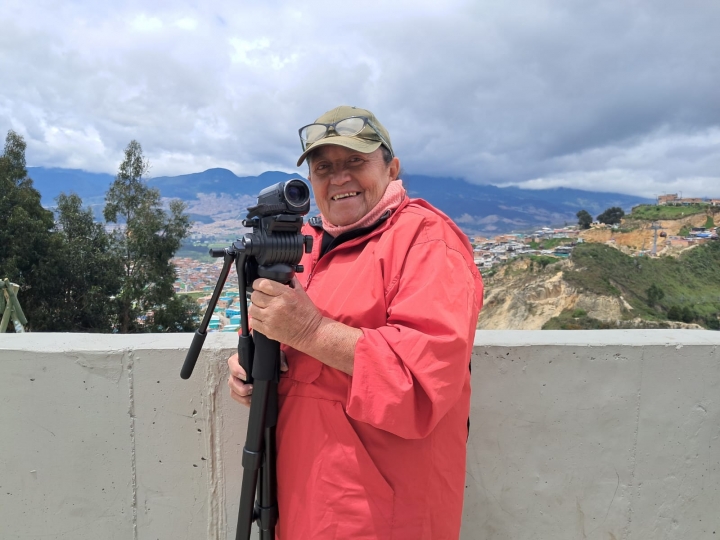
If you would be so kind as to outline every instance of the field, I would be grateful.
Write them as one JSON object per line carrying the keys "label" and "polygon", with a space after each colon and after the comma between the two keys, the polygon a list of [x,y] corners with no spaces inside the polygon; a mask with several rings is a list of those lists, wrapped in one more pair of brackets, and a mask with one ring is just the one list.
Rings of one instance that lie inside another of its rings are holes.
{"label": "field", "polygon": [[631,214],[625,217],[630,219],[651,220],[672,220],[686,217],[697,214],[705,213],[713,207],[706,204],[695,204],[686,206],[667,206],[645,205],[640,205],[633,208]]}
{"label": "field", "polygon": [[194,292],[190,292],[186,293],[182,292],[176,294],[183,295],[185,295],[191,298],[195,301],[200,298],[204,296],[206,296],[210,293],[205,292],[195,291]]}
{"label": "field", "polygon": [[571,244],[574,240],[567,238],[548,238],[540,240],[540,242],[533,240],[529,245],[531,249],[538,250],[550,250],[558,246]]}

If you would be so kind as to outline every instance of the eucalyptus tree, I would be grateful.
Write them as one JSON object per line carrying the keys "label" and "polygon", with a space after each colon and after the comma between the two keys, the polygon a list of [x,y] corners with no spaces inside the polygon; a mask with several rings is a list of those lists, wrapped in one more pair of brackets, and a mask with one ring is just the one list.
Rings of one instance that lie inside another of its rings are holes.
{"label": "eucalyptus tree", "polygon": [[179,331],[192,329],[193,319],[197,312],[193,303],[184,298],[179,298],[174,294],[175,269],[170,261],[188,233],[191,225],[189,217],[185,212],[185,204],[178,200],[170,201],[168,210],[164,210],[159,190],[147,186],[146,179],[149,169],[149,161],[144,157],[141,144],[133,139],[128,145],[114,181],[108,190],[103,214],[106,221],[117,225],[111,235],[114,252],[120,261],[122,273],[120,290],[115,299],[118,319],[118,329],[121,333],[151,331]]}
{"label": "eucalyptus tree", "polygon": [[119,292],[121,283],[121,262],[112,248],[109,236],[101,223],[96,222],[91,208],[83,208],[81,199],[77,194],[62,194],[57,197],[57,212],[56,231],[53,237],[49,260],[50,269],[42,285],[45,290],[43,315],[45,327],[55,331],[109,332],[113,330],[117,318],[112,299]]}

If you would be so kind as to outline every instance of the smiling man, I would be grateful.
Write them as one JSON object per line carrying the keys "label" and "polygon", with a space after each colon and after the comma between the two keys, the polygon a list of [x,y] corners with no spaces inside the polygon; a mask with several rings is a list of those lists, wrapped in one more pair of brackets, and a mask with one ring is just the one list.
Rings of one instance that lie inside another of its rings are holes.
{"label": "smiling man", "polygon": [[[254,329],[283,344],[288,365],[279,382],[280,406],[277,433],[277,466],[279,517],[276,531],[278,539],[458,539],[464,491],[467,427],[470,399],[470,375],[468,367],[483,288],[468,239],[449,218],[423,200],[409,199],[398,177],[401,162],[394,155],[389,134],[370,111],[342,105],[299,130],[303,151],[297,166],[307,159],[314,198],[322,215],[311,219],[302,232],[314,237],[313,251],[302,259],[305,270],[290,287],[263,278],[254,282],[249,312]],[[247,406],[253,392],[235,355],[229,359],[231,396]]]}

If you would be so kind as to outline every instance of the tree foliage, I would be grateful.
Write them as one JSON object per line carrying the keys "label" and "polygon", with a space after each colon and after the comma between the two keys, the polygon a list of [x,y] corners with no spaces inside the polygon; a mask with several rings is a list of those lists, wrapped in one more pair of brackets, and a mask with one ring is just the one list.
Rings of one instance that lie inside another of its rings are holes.
{"label": "tree foliage", "polygon": [[45,272],[39,286],[43,292],[40,312],[36,321],[39,328],[55,331],[73,331],[108,332],[112,331],[117,319],[111,298],[118,293],[120,286],[120,261],[111,249],[110,239],[102,224],[95,223],[91,209],[82,209],[82,201],[77,194],[66,195],[62,193],[58,198],[56,230],[51,241],[51,247]]}
{"label": "tree foliage", "polygon": [[688,323],[692,323],[697,317],[697,315],[693,309],[689,306],[680,306],[674,305],[669,308],[667,315],[668,319],[681,322]]}
{"label": "tree foliage", "polygon": [[585,230],[590,228],[593,220],[591,215],[586,210],[582,209],[576,215],[578,219],[578,224],[580,228]]}
{"label": "tree foliage", "polygon": [[665,294],[664,291],[656,284],[654,283],[646,290],[646,294],[648,299],[648,303],[651,307],[656,305],[664,298]]}
{"label": "tree foliage", "polygon": [[622,219],[625,214],[622,208],[618,207],[612,207],[607,209],[596,218],[598,222],[610,225],[620,224]]}
{"label": "tree foliage", "polygon": [[104,225],[94,222],[92,210],[82,208],[82,200],[75,194],[61,194],[57,199],[57,222],[52,212],[42,207],[40,195],[27,175],[25,155],[26,145],[22,137],[9,130],[0,160],[0,278],[6,277],[19,284],[23,308],[28,319],[28,329],[36,331],[187,331],[193,329],[197,308],[191,299],[174,295],[175,270],[170,261],[189,229],[190,223],[181,201],[171,201],[168,212],[162,209],[159,191],[146,187],[143,178],[149,168],[138,142],[132,141],[127,148],[117,176],[107,194],[104,215],[107,221],[120,224],[112,234],[106,233]]}
{"label": "tree foliage", "polygon": [[[665,312],[668,319],[680,321],[684,318],[713,328],[720,323],[717,318],[720,313],[720,271],[720,242],[709,242],[686,252],[678,257],[631,257],[614,248],[598,243],[584,243],[576,245],[572,254],[573,268],[564,269],[563,278],[577,289],[601,295],[621,296],[633,307],[632,316],[654,321],[663,321]],[[654,285],[663,292],[650,292]]]}
{"label": "tree foliage", "polygon": [[28,319],[28,329],[37,329],[38,309],[44,297],[39,284],[48,270],[47,262],[50,249],[52,232],[54,225],[53,214],[42,207],[40,195],[27,175],[25,155],[26,144],[22,136],[11,130],[7,134],[3,153],[0,157],[0,278],[7,278],[21,286],[19,292],[24,312]]}
{"label": "tree foliage", "polygon": [[122,274],[122,286],[115,303],[119,319],[119,331],[123,333],[146,331],[167,331],[188,330],[193,327],[193,318],[196,314],[196,308],[186,301],[175,297],[173,285],[176,278],[175,268],[169,261],[179,248],[190,227],[189,216],[184,213],[185,204],[177,200],[170,202],[169,211],[162,210],[159,190],[146,186],[144,178],[150,168],[138,142],[134,140],[126,147],[124,161],[120,164],[117,176],[107,192],[104,216],[107,222],[119,224],[112,235],[113,250],[121,262]]}

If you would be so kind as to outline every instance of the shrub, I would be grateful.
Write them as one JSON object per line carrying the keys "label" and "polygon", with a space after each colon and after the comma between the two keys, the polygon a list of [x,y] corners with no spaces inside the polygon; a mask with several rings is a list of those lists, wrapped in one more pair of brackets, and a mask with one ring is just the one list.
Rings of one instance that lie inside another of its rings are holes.
{"label": "shrub", "polygon": [[646,290],[646,294],[648,299],[648,305],[653,306],[660,302],[664,298],[665,294],[663,290],[657,285],[654,283]]}
{"label": "shrub", "polygon": [[718,319],[718,314],[712,314],[714,315],[710,315],[705,318],[705,322],[708,329],[715,330],[720,330],[720,319]]}
{"label": "shrub", "polygon": [[554,263],[558,262],[558,259],[554,257],[545,255],[531,255],[530,258],[532,262],[537,264],[543,269],[550,264],[554,264]]}
{"label": "shrub", "polygon": [[670,320],[677,321],[681,321],[682,319],[682,310],[679,306],[673,305],[668,310],[667,314],[667,318]]}
{"label": "shrub", "polygon": [[621,220],[624,216],[624,211],[619,207],[612,207],[605,210],[601,215],[597,216],[597,220],[601,223],[611,225],[620,224]]}

